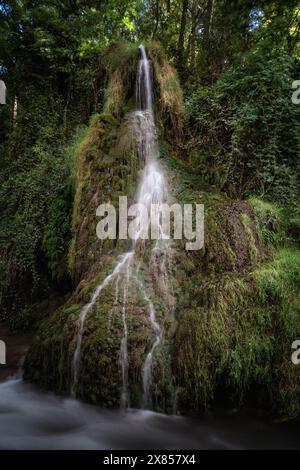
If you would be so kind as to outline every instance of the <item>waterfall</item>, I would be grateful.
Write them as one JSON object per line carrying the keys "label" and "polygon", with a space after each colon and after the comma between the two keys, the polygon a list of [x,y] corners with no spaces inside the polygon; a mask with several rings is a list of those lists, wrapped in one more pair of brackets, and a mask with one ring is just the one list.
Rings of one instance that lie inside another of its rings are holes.
{"label": "waterfall", "polygon": [[[162,204],[165,200],[165,193],[166,183],[163,173],[159,167],[157,160],[159,155],[155,130],[155,126],[153,110],[153,98],[151,74],[151,62],[148,60],[145,48],[142,44],[140,47],[141,54],[141,58],[139,62],[137,78],[137,104],[139,108],[149,113],[149,122],[144,134],[146,145],[141,149],[142,159],[145,163],[140,189],[138,201],[150,208],[151,203],[156,204]],[[151,400],[150,396],[151,392],[150,388],[151,384],[153,355],[156,348],[161,344],[163,336],[163,331],[156,319],[156,312],[153,304],[148,297],[144,289],[144,297],[148,305],[150,323],[155,336],[154,342],[145,360],[142,372],[143,384],[143,405],[146,409],[150,404]],[[161,236],[163,236],[159,216],[155,222],[159,228]]]}
{"label": "waterfall", "polygon": [[[150,212],[151,204],[162,204],[166,199],[166,181],[158,161],[159,153],[154,116],[153,94],[152,87],[152,71],[151,62],[147,57],[145,47],[141,44],[140,49],[141,58],[138,63],[136,82],[136,104],[138,109],[131,114],[132,122],[131,130],[135,136],[137,144],[137,150],[142,171],[137,198],[137,202],[143,204]],[[138,256],[138,243],[143,232],[148,230],[149,216],[144,219],[140,219],[135,228],[131,251],[125,253],[110,275],[96,288],[89,303],[82,308],[79,316],[75,351],[73,359],[73,377],[72,392],[75,394],[80,364],[82,339],[84,330],[84,324],[88,313],[95,304],[102,291],[106,286],[117,278],[117,290],[120,274],[124,273],[124,287],[121,313],[122,311],[123,335],[120,347],[119,361],[121,370],[122,384],[120,401],[121,407],[126,408],[129,402],[128,383],[128,353],[127,349],[128,333],[126,310],[128,291],[128,283],[130,279],[134,258]],[[150,350],[147,354],[141,371],[143,388],[143,407],[151,407],[151,392],[152,370],[154,353],[163,340],[163,329],[157,321],[155,308],[143,282],[134,276],[142,293],[148,309],[148,316],[153,335],[152,344]],[[166,243],[160,262],[160,268],[163,283],[166,276],[166,259],[168,248]],[[157,241],[151,251],[149,267],[157,261],[158,242]],[[156,222],[160,236],[163,240],[163,235],[159,213]]]}
{"label": "waterfall", "polygon": [[126,273],[126,277],[124,282],[123,299],[122,313],[123,331],[123,337],[121,341],[120,354],[120,361],[122,376],[122,387],[121,394],[120,405],[122,409],[127,408],[129,405],[128,379],[128,349],[127,345],[128,341],[128,331],[126,315],[126,306],[128,294],[128,289],[129,271],[130,267],[128,263]]}
{"label": "waterfall", "polygon": [[153,98],[152,85],[151,62],[148,60],[146,50],[144,46],[140,44],[139,49],[141,54],[141,58],[138,64],[137,78],[136,95],[136,99],[138,108],[142,110],[146,110],[153,114]]}
{"label": "waterfall", "polygon": [[159,324],[156,320],[156,313],[153,304],[149,301],[149,317],[153,330],[155,334],[155,340],[151,349],[147,355],[143,368],[143,404],[144,408],[148,408],[151,404],[151,397],[150,390],[152,375],[152,370],[153,354],[155,350],[161,343],[163,334],[162,329]]}
{"label": "waterfall", "polygon": [[142,371],[143,389],[143,402],[142,404],[145,409],[151,406],[151,390],[150,390],[152,378],[152,368],[153,354],[155,350],[161,343],[163,339],[163,330],[160,326],[156,319],[156,314],[154,306],[147,294],[142,282],[135,278],[136,282],[140,287],[144,295],[144,299],[148,306],[149,318],[152,328],[155,334],[155,340],[149,352],[146,357],[143,367]]}
{"label": "waterfall", "polygon": [[105,278],[103,282],[96,288],[89,303],[84,306],[81,311],[79,317],[79,325],[77,333],[76,342],[76,346],[73,358],[73,378],[71,390],[72,395],[75,396],[75,388],[77,384],[79,368],[80,364],[81,352],[82,338],[84,330],[84,325],[87,315],[92,308],[95,304],[102,290],[121,272],[122,268],[128,264],[135,252],[129,252],[124,255],[111,274]]}

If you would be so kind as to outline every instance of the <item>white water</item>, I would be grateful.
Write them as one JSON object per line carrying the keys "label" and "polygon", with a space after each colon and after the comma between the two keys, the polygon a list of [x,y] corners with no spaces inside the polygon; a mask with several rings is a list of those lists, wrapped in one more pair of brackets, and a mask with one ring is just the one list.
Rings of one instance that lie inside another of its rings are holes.
{"label": "white water", "polygon": [[153,330],[155,334],[155,340],[151,349],[146,358],[143,369],[143,380],[144,402],[144,408],[151,406],[150,399],[150,390],[152,374],[152,370],[153,354],[156,348],[161,344],[163,335],[162,329],[156,320],[156,313],[153,304],[149,302],[149,317]]}
{"label": "white water", "polygon": [[[138,250],[138,241],[143,238],[143,234],[150,229],[149,225],[151,204],[162,204],[166,199],[166,182],[158,161],[159,154],[154,117],[154,113],[151,72],[151,63],[148,59],[145,48],[141,44],[140,48],[141,58],[138,64],[136,85],[137,111],[132,114],[132,122],[131,131],[135,135],[142,172],[137,199],[138,202],[148,209],[148,216],[137,218],[134,233],[132,251],[125,254],[114,270],[95,290],[89,303],[83,307],[80,313],[76,342],[76,347],[73,360],[73,377],[72,392],[74,396],[77,383],[80,364],[82,339],[84,330],[84,324],[88,313],[95,304],[102,290],[117,277],[119,283],[119,275],[123,267],[125,271],[125,280],[122,309],[123,333],[120,349],[120,362],[122,381],[122,385],[120,402],[122,407],[127,407],[129,402],[128,385],[128,353],[127,349],[128,333],[126,314],[126,305],[128,293],[128,281],[130,267]],[[154,336],[153,343],[146,357],[142,370],[143,396],[143,407],[149,407],[151,402],[151,384],[153,359],[154,353],[161,343],[163,338],[163,330],[157,321],[154,306],[146,292],[144,284],[140,280],[139,283],[149,310],[149,320]],[[164,282],[166,273],[166,263],[164,255],[161,260],[161,269]],[[156,222],[161,239],[163,235],[159,214],[158,213]],[[156,261],[155,251],[158,247],[156,242],[150,258],[150,264]],[[117,295],[118,284],[115,289]]]}
{"label": "white water", "polygon": [[140,45],[139,49],[141,54],[141,58],[138,63],[137,84],[137,105],[139,109],[146,110],[153,114],[153,98],[152,85],[151,62],[148,60],[146,50],[144,46]]}
{"label": "white water", "polygon": [[124,282],[123,301],[122,311],[123,333],[123,337],[121,341],[120,354],[120,360],[122,376],[122,387],[121,394],[120,405],[122,409],[129,407],[128,377],[128,333],[126,313],[126,307],[128,295],[128,290],[129,272],[130,266],[128,263],[127,268],[126,277]]}
{"label": "white water", "polygon": [[129,409],[126,413],[106,410],[71,399],[67,399],[42,392],[19,379],[0,383],[0,450],[7,450],[49,450],[79,450],[152,449],[271,449],[300,449],[300,430],[296,423],[276,424],[233,413],[220,413],[216,416],[210,416],[199,418],[189,418],[180,416],[167,416],[150,411]]}
{"label": "white water", "polygon": [[155,350],[161,343],[163,339],[163,331],[159,324],[156,320],[156,313],[153,304],[149,298],[144,289],[144,298],[148,305],[149,317],[150,322],[154,333],[155,333],[155,340],[149,352],[146,357],[143,368],[142,372],[143,386],[143,408],[147,409],[147,408],[151,407],[151,391],[152,375],[152,371],[153,355]]}
{"label": "white water", "polygon": [[78,377],[78,373],[80,364],[81,352],[82,338],[84,330],[84,325],[87,315],[91,309],[95,304],[102,290],[120,273],[122,269],[131,259],[135,252],[129,252],[122,256],[121,260],[116,266],[112,273],[104,279],[104,280],[97,288],[94,292],[91,299],[89,303],[84,306],[81,311],[79,317],[79,326],[77,334],[76,342],[76,346],[73,358],[73,372],[72,395],[75,396],[75,388],[77,383]]}

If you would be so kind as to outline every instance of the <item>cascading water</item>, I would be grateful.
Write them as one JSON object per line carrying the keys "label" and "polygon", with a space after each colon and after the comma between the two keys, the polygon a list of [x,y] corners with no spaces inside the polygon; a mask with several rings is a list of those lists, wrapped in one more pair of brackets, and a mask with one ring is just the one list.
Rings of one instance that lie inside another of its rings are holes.
{"label": "cascading water", "polygon": [[148,306],[149,318],[152,328],[155,334],[155,340],[149,352],[146,357],[143,367],[142,373],[143,385],[143,407],[147,408],[151,406],[150,389],[151,385],[152,373],[152,368],[153,354],[155,350],[161,343],[163,339],[163,331],[159,324],[156,320],[156,314],[154,306],[147,294],[144,287],[143,283],[135,277],[135,280],[140,287],[143,293],[144,299]]}
{"label": "cascading water", "polygon": [[137,84],[136,88],[137,98],[137,105],[139,109],[148,111],[153,116],[153,105],[152,82],[151,63],[148,59],[145,47],[141,44],[139,48],[141,54],[141,58],[138,63]]}
{"label": "cascading water", "polygon": [[[154,111],[152,87],[151,61],[148,60],[145,48],[142,44],[140,48],[141,58],[138,63],[136,85],[137,112],[132,113],[132,128],[137,144],[137,150],[141,167],[143,168],[137,198],[137,202],[147,208],[148,215],[150,214],[151,204],[162,204],[166,199],[166,182],[158,161],[159,154],[154,117]],[[116,294],[119,285],[120,275],[124,274],[124,286],[122,306],[121,310],[122,314],[123,332],[120,349],[120,361],[122,381],[121,396],[121,407],[127,407],[129,402],[128,383],[128,353],[127,349],[128,331],[126,316],[126,307],[128,292],[128,283],[131,276],[131,268],[134,263],[134,258],[138,256],[138,245],[142,235],[148,231],[150,217],[140,217],[135,227],[132,250],[124,254],[121,260],[110,275],[106,277],[94,292],[90,302],[82,308],[79,318],[75,352],[73,359],[73,374],[72,393],[75,394],[79,371],[81,355],[81,347],[85,321],[88,313],[95,304],[101,292],[110,283],[117,279]],[[156,318],[156,311],[143,282],[138,279],[138,284],[148,308],[149,321],[154,335],[153,343],[146,357],[142,370],[143,396],[143,407],[149,407],[151,403],[151,388],[153,357],[156,350],[163,340],[163,330]],[[162,254],[160,270],[164,279],[166,273],[166,260],[168,248],[168,242]],[[157,241],[151,252],[149,266],[156,262],[158,245]],[[159,215],[158,213],[154,222],[157,226],[160,238],[164,238]]]}
{"label": "cascading water", "polygon": [[79,317],[79,326],[76,339],[76,346],[73,358],[73,378],[72,387],[71,391],[73,396],[75,395],[75,389],[77,382],[80,363],[81,350],[82,338],[84,329],[84,325],[87,315],[92,308],[95,304],[102,290],[121,272],[122,268],[128,264],[135,252],[129,252],[122,256],[121,260],[116,266],[112,273],[104,279],[104,280],[97,288],[94,292],[91,299],[89,303],[84,306],[81,311]]}
{"label": "cascading water", "polygon": [[[149,122],[145,134],[145,146],[142,150],[142,156],[145,162],[138,201],[146,206],[150,210],[152,204],[162,204],[165,200],[166,183],[163,173],[158,165],[157,159],[159,155],[157,141],[155,133],[155,127],[153,109],[153,101],[151,71],[151,62],[148,60],[145,48],[142,44],[140,47],[141,55],[141,60],[139,61],[137,81],[137,103],[140,108],[149,114]],[[156,319],[156,314],[154,306],[144,290],[144,296],[149,308],[149,318],[155,337],[154,343],[146,357],[142,372],[143,380],[143,406],[147,408],[150,404],[150,391],[152,372],[153,355],[156,348],[161,344],[163,336],[163,331]],[[161,237],[163,236],[160,220],[158,215],[154,223],[158,226]]]}
{"label": "cascading water", "polygon": [[121,341],[120,354],[120,361],[122,376],[122,387],[121,394],[120,405],[122,409],[127,408],[129,405],[128,380],[128,331],[126,313],[126,306],[128,294],[128,290],[129,270],[131,266],[127,265],[126,277],[124,282],[123,299],[122,313],[123,331],[123,337]]}

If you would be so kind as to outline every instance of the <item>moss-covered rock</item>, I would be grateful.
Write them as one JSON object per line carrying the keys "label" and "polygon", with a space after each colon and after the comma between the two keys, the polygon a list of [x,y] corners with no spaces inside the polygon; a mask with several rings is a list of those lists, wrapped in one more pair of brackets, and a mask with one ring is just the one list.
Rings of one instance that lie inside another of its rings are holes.
{"label": "moss-covered rock", "polygon": [[249,401],[286,417],[299,417],[299,372],[290,360],[290,346],[299,333],[299,250],[290,246],[282,249],[281,245],[286,236],[287,225],[280,209],[258,199],[247,201],[233,200],[210,187],[183,161],[170,155],[178,152],[183,113],[180,89],[175,75],[157,44],[148,47],[153,64],[156,99],[159,123],[170,127],[165,140],[176,139],[176,150],[165,141],[161,147],[161,160],[169,180],[170,200],[182,203],[203,203],[205,208],[205,247],[198,251],[185,251],[184,241],[173,241],[171,249],[152,251],[151,243],[139,245],[129,269],[120,271],[110,279],[97,298],[84,323],[78,376],[75,385],[73,365],[80,311],[89,301],[95,290],[118,263],[119,255],[130,249],[126,241],[99,241],[96,236],[96,207],[103,202],[112,202],[117,208],[119,194],[134,195],[138,178],[137,140],[133,139],[131,129],[137,117],[132,111],[133,89],[132,78],[138,56],[135,50],[114,44],[107,57],[109,80],[105,113],[94,117],[78,149],[76,161],[76,192],[73,213],[73,237],[69,255],[70,267],[76,289],[66,304],[42,323],[24,366],[25,378],[60,393],[69,393],[73,385],[78,397],[91,402],[111,407],[119,406],[122,387],[121,347],[124,336],[124,314],[127,328],[128,388],[130,406],[143,406],[142,374],[145,360],[155,341],[155,333],[149,317],[149,303],[151,299],[162,334],[162,340],[153,353],[151,395],[153,407],[160,411],[174,411],[175,404],[179,412],[202,411],[223,397],[238,406]]}
{"label": "moss-covered rock", "polygon": [[[126,308],[126,321],[128,333],[128,354],[129,374],[128,385],[130,405],[137,407],[142,406],[142,372],[145,359],[153,344],[155,337],[149,318],[149,306],[142,287],[146,289],[154,304],[157,320],[163,329],[164,333],[163,347],[155,351],[153,367],[155,371],[153,383],[153,400],[155,408],[160,410],[171,409],[174,392],[172,388],[172,375],[170,365],[170,339],[174,332],[174,319],[167,308],[159,292],[151,292],[151,283],[143,266],[139,266],[139,279],[135,278],[137,270],[133,267],[129,279],[122,273],[114,278],[101,293],[86,319],[83,336],[78,380],[75,386],[77,396],[88,401],[110,407],[119,406],[122,383],[120,360],[121,341],[124,334],[122,315],[122,309]],[[98,286],[112,269],[112,260],[106,256],[103,261],[101,275],[88,281],[83,279],[69,302],[42,325],[24,365],[24,377],[44,387],[60,393],[70,393],[74,378],[73,363],[78,327],[77,321],[82,306],[87,303],[97,284]],[[127,300],[124,304],[125,289]]]}
{"label": "moss-covered rock", "polygon": [[[300,336],[300,304],[299,249],[290,245],[280,249],[280,241],[289,239],[285,229],[287,225],[282,211],[260,200],[242,201],[233,201],[215,192],[193,191],[194,176],[181,168],[173,177],[172,187],[176,189],[179,198],[205,204],[205,248],[199,252],[185,252],[180,245],[177,252],[175,277],[179,285],[176,297],[176,317],[178,324],[173,343],[173,371],[176,378],[177,402],[178,409],[187,412],[206,409],[220,399],[236,406],[248,403],[289,418],[299,417],[300,379],[298,369],[291,363],[291,343]],[[167,163],[173,172],[174,159],[168,158]]]}

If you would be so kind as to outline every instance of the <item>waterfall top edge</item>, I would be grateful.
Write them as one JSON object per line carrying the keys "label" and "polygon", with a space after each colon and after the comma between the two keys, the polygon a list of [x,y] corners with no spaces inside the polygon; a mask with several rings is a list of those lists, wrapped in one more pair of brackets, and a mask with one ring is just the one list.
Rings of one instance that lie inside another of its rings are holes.
{"label": "waterfall top edge", "polygon": [[142,44],[140,44],[139,49],[141,53],[141,60],[146,61],[150,60],[149,59],[147,53],[146,47]]}

